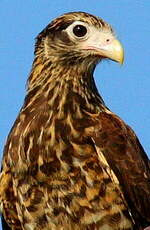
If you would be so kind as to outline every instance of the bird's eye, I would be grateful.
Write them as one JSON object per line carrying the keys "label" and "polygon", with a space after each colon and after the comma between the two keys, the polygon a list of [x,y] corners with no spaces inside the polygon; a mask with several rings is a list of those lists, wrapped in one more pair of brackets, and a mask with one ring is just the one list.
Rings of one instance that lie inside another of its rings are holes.
{"label": "bird's eye", "polygon": [[76,37],[84,37],[85,36],[87,32],[87,28],[85,26],[81,25],[77,25],[73,28],[73,32]]}

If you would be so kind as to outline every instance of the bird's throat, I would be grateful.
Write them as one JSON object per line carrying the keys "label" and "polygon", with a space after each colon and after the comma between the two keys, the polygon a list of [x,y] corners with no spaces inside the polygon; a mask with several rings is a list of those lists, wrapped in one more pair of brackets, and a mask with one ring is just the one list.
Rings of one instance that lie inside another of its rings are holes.
{"label": "bird's throat", "polygon": [[30,98],[30,94],[36,93],[34,98],[41,98],[42,103],[46,103],[53,111],[57,112],[59,119],[63,119],[69,113],[73,114],[74,116],[81,117],[81,113],[84,111],[95,114],[99,111],[101,106],[103,107],[104,103],[102,99],[98,93],[93,77],[93,70],[84,68],[82,64],[80,66],[76,65],[72,66],[58,65],[58,63],[52,62],[48,62],[41,65],[42,61],[37,58],[33,65],[33,67],[28,83],[28,94],[26,98]]}

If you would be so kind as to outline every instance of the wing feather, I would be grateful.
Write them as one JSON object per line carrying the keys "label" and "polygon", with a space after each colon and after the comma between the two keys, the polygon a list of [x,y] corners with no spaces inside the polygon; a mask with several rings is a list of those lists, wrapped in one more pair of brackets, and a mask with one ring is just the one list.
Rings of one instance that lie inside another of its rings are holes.
{"label": "wing feather", "polygon": [[94,138],[93,138],[99,152],[102,152],[108,163],[113,172],[119,181],[122,190],[131,211],[132,215],[136,222],[143,226],[145,226],[150,223],[150,211],[149,213],[150,205],[150,162],[140,143],[132,129],[123,122],[120,118],[109,111],[100,113],[99,121],[99,125],[95,130],[95,134]]}

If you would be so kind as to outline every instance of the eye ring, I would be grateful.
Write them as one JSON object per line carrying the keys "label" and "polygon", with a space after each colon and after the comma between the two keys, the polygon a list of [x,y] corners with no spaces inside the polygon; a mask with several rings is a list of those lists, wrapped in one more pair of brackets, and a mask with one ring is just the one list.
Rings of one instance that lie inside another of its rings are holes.
{"label": "eye ring", "polygon": [[87,29],[84,25],[78,24],[74,26],[73,30],[73,34],[77,37],[81,38],[85,36],[87,33]]}

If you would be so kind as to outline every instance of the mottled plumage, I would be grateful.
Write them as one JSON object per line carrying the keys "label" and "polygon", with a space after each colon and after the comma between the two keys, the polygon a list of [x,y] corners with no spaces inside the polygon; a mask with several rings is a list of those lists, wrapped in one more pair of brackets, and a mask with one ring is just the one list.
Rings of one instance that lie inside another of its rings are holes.
{"label": "mottled plumage", "polygon": [[5,146],[0,181],[0,203],[3,216],[4,229],[6,229],[6,222],[12,230],[130,230],[134,229],[139,230],[149,226],[150,222],[150,166],[149,161],[134,132],[117,116],[108,109],[98,92],[94,83],[93,74],[96,64],[105,58],[111,59],[123,63],[123,50],[120,44],[115,38],[112,28],[100,18],[81,12],[75,12],[66,14],[52,21],[37,37],[35,49],[35,57],[28,81],[27,94],[22,108],[10,132]]}

